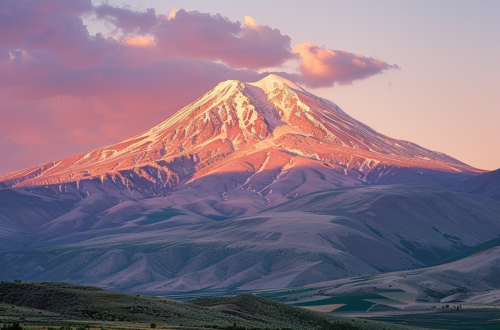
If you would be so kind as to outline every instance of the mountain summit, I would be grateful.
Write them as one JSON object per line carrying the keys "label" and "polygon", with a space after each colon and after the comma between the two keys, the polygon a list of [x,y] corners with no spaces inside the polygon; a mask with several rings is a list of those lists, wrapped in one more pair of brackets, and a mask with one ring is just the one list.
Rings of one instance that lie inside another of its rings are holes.
{"label": "mountain summit", "polygon": [[10,187],[60,184],[98,179],[103,184],[107,181],[119,186],[141,190],[146,194],[160,195],[172,188],[214,173],[232,173],[231,186],[252,185],[261,171],[272,172],[271,179],[263,186],[285,179],[284,174],[301,165],[318,168],[322,172],[333,172],[362,181],[375,182],[382,181],[390,169],[403,167],[453,173],[470,173],[479,171],[444,154],[428,150],[410,142],[393,139],[379,133],[349,116],[333,103],[310,93],[299,86],[279,76],[272,74],[255,83],[246,83],[236,80],[221,82],[214,88],[155,127],[120,143],[38,166],[0,176],[0,187]]}

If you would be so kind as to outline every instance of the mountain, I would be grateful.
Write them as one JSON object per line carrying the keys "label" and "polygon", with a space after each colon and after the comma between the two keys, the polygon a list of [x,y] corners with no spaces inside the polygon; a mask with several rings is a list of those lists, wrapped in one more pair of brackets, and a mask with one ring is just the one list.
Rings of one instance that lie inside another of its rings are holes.
{"label": "mountain", "polygon": [[42,281],[65,281],[139,293],[164,294],[197,290],[255,290],[299,286],[341,278],[420,268],[500,236],[500,202],[486,197],[452,192],[449,187],[483,172],[441,153],[428,150],[412,143],[393,139],[378,133],[349,116],[331,102],[315,96],[296,85],[275,75],[271,75],[254,84],[231,80],[222,83],[157,126],[121,143],[28,169],[0,175],[0,278]]}
{"label": "mountain", "polygon": [[457,183],[452,187],[455,191],[481,195],[497,200],[500,200],[500,169],[486,173],[468,178],[461,181]]}
{"label": "mountain", "polygon": [[14,187],[58,184],[63,186],[68,183],[95,180],[126,188],[140,191],[145,196],[156,196],[169,191],[172,187],[216,174],[232,177],[232,185],[264,187],[262,181],[272,189],[278,182],[270,182],[270,177],[281,175],[278,181],[286,180],[286,173],[293,173],[302,167],[320,167],[322,172],[355,171],[354,179],[370,180],[373,184],[393,174],[394,167],[424,169],[416,172],[425,178],[429,170],[457,174],[482,172],[444,154],[428,150],[410,142],[393,139],[378,133],[352,118],[331,102],[315,96],[289,81],[275,75],[271,75],[255,83],[245,83],[235,80],[225,81],[157,126],[143,133],[117,144],[42,165],[0,176],[1,187]]}

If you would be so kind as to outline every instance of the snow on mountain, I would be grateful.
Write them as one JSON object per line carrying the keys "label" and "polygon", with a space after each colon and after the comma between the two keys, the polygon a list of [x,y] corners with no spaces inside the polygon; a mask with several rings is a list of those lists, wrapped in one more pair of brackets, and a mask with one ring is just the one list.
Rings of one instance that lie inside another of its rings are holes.
{"label": "snow on mountain", "polygon": [[[238,184],[243,184],[258,171],[273,167],[275,172],[283,173],[284,165],[290,167],[290,159],[299,164],[298,158],[307,159],[325,166],[340,166],[348,170],[354,169],[359,172],[358,177],[366,180],[367,174],[375,168],[390,166],[429,169],[452,173],[477,173],[481,172],[444,154],[428,150],[410,142],[393,139],[378,133],[347,115],[333,103],[313,95],[290,81],[275,75],[270,75],[255,83],[245,83],[235,80],[229,80],[221,83],[198,99],[155,127],[120,143],[20,171],[0,175],[0,187],[13,187],[58,184],[93,179],[106,180],[127,188],[138,186],[138,181],[148,181],[157,194],[193,179],[217,171],[223,166],[227,169],[229,155],[234,163],[229,166],[244,172]],[[252,168],[242,168],[238,158],[267,159],[261,155],[277,156],[287,154],[288,161],[256,161]]]}

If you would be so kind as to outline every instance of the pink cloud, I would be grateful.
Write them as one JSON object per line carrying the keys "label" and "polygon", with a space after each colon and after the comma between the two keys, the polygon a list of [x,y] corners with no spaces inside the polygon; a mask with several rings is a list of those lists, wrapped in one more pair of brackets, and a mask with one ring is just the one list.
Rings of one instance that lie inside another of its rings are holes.
{"label": "pink cloud", "polygon": [[256,69],[278,66],[295,56],[291,52],[290,39],[287,35],[282,35],[278,29],[273,29],[265,25],[257,25],[254,20],[252,25],[244,24],[242,25],[238,22],[233,22],[219,14],[215,15],[200,13],[195,11],[187,12],[183,10],[175,12],[175,16],[159,20],[159,25],[151,32],[157,40],[159,48],[165,56],[178,56],[186,58],[203,59],[214,61],[221,61],[232,67]]}
{"label": "pink cloud", "polygon": [[279,31],[268,26],[257,24],[254,19],[249,16],[245,16],[245,24],[234,22],[218,14],[214,15],[202,13],[196,11],[174,10],[167,16],[156,15],[152,8],[142,13],[123,8],[118,8],[107,5],[102,5],[95,8],[95,12],[98,18],[106,20],[122,30],[127,34],[134,33],[143,35],[147,33],[151,34],[157,42],[157,49],[156,56],[162,58],[177,57],[221,61],[233,68],[243,68],[258,69],[279,66],[296,55],[291,52],[290,38]]}
{"label": "pink cloud", "polygon": [[366,78],[392,68],[398,68],[397,65],[390,65],[382,61],[360,55],[347,52],[343,50],[333,50],[319,47],[312,43],[306,42],[294,46],[293,52],[299,55],[301,59],[299,69],[302,75],[299,81],[310,87],[327,87],[332,86],[336,83],[343,84],[350,84],[352,81]]}
{"label": "pink cloud", "polygon": [[40,36],[44,33],[49,33],[48,29],[51,25],[51,20],[61,21],[61,18],[78,18],[78,16],[92,10],[92,5],[91,0],[76,0],[72,1],[62,0],[34,0],[30,1],[20,0],[4,0],[0,2],[0,47],[5,47],[18,46]]}
{"label": "pink cloud", "polygon": [[139,36],[140,37],[125,37],[121,39],[128,45],[134,47],[150,47],[155,46],[155,41],[151,38]]}

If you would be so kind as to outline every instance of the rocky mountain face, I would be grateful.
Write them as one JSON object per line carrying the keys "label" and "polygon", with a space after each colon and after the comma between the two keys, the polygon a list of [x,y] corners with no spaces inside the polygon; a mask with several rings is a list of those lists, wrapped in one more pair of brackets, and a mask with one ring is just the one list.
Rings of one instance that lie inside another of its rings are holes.
{"label": "rocky mountain face", "polygon": [[135,292],[162,293],[197,290],[258,289],[298,286],[340,278],[418,268],[500,236],[500,202],[484,197],[452,192],[449,187],[483,172],[441,153],[428,150],[412,143],[389,138],[350,117],[335,105],[278,76],[271,75],[254,84],[231,80],[222,83],[154,128],[120,143],[39,166],[0,176],[0,257],[0,278],[67,281]]}

